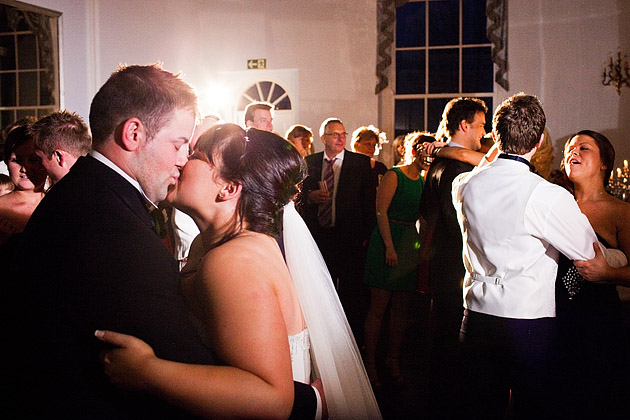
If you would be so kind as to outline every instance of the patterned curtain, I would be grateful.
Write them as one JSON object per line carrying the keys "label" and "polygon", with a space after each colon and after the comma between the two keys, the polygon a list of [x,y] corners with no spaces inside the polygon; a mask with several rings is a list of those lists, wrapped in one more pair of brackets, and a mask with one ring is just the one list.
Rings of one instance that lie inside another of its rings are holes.
{"label": "patterned curtain", "polygon": [[508,92],[509,88],[509,82],[507,77],[508,65],[508,51],[507,47],[508,37],[508,0],[487,0],[486,8],[487,24],[487,37],[493,43],[492,52],[492,60],[497,67],[495,75],[495,82]]}
{"label": "patterned curtain", "polygon": [[387,75],[387,71],[392,62],[391,54],[394,38],[394,31],[396,16],[396,7],[400,7],[408,1],[406,0],[377,0],[377,23],[378,27],[377,46],[377,60],[376,73],[378,80],[375,90],[375,94],[379,93],[389,85],[389,80]]}
{"label": "patterned curtain", "polygon": [[51,21],[56,25],[57,21],[57,17],[51,17],[41,14],[11,7],[7,7],[7,14],[9,25],[15,31],[19,23],[23,18],[29,28],[35,35],[39,44],[41,65],[46,71],[41,75],[43,79],[42,82],[46,88],[41,91],[50,93],[49,104],[55,104],[55,69],[53,45],[53,37],[51,27]]}

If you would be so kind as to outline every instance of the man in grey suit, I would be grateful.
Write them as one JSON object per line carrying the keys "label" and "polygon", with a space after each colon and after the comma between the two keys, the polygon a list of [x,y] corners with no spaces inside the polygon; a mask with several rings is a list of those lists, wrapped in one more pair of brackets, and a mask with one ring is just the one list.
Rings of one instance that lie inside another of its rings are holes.
{"label": "man in grey suit", "polygon": [[375,207],[376,187],[374,178],[371,174],[371,166],[369,157],[346,150],[347,133],[342,121],[336,118],[329,118],[322,123],[320,129],[320,137],[324,145],[324,151],[305,157],[308,168],[308,175],[304,182],[301,200],[301,209],[304,219],[320,249],[330,272],[357,342],[363,338],[363,325],[369,304],[369,296],[363,281],[364,262],[369,236],[376,223]]}

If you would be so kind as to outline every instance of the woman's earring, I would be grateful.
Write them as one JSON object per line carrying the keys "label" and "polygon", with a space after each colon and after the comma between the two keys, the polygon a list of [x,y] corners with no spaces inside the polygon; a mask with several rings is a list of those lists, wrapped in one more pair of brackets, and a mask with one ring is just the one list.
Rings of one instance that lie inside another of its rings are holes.
{"label": "woman's earring", "polygon": [[224,199],[224,195],[221,193],[219,193],[218,196],[219,199],[222,200]]}

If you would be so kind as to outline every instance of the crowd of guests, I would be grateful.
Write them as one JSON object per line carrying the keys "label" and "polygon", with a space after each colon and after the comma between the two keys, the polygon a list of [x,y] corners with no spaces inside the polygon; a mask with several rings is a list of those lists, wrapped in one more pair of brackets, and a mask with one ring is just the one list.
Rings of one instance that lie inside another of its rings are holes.
{"label": "crowd of guests", "polygon": [[[480,98],[455,98],[447,104],[436,132],[413,132],[393,139],[394,167],[377,160],[387,136],[372,124],[359,127],[350,136],[341,118],[326,118],[317,131],[324,150],[316,153],[312,129],[294,124],[281,136],[273,132],[273,105],[254,101],[245,110],[244,129],[212,114],[199,119],[196,93],[180,77],[153,65],[120,67],[97,93],[90,108],[90,129],[76,113],[59,110],[38,120],[23,119],[6,128],[3,156],[7,174],[0,175],[0,243],[4,265],[24,282],[12,284],[7,331],[15,343],[9,377],[13,384],[10,410],[28,419],[59,415],[69,418],[211,418],[226,416],[286,418],[381,418],[377,399],[384,388],[406,386],[400,358],[414,294],[429,293],[434,325],[430,353],[428,418],[627,418],[629,339],[616,286],[630,286],[630,206],[605,192],[616,153],[606,137],[592,130],[579,131],[566,142],[561,168],[552,169],[553,147],[540,101],[531,95],[517,94],[502,102],[492,116],[492,134],[485,131],[488,109]],[[32,393],[46,397],[38,405],[23,405]]]}

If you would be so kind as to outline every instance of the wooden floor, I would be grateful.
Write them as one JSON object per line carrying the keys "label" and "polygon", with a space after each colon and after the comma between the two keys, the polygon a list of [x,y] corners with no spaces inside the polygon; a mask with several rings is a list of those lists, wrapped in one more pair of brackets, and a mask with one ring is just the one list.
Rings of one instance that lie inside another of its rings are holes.
{"label": "wooden floor", "polygon": [[[418,295],[413,303],[412,315],[407,330],[400,357],[402,374],[405,380],[403,384],[394,383],[388,376],[387,369],[379,364],[379,370],[383,387],[376,394],[384,420],[407,419],[440,419],[448,420],[448,417],[438,412],[431,413],[429,407],[429,376],[432,322],[429,315],[430,301],[427,295]],[[623,298],[626,328],[630,338],[630,299],[626,299],[624,294]],[[379,347],[379,355],[383,355],[383,349]],[[630,287],[625,290],[630,292]]]}

